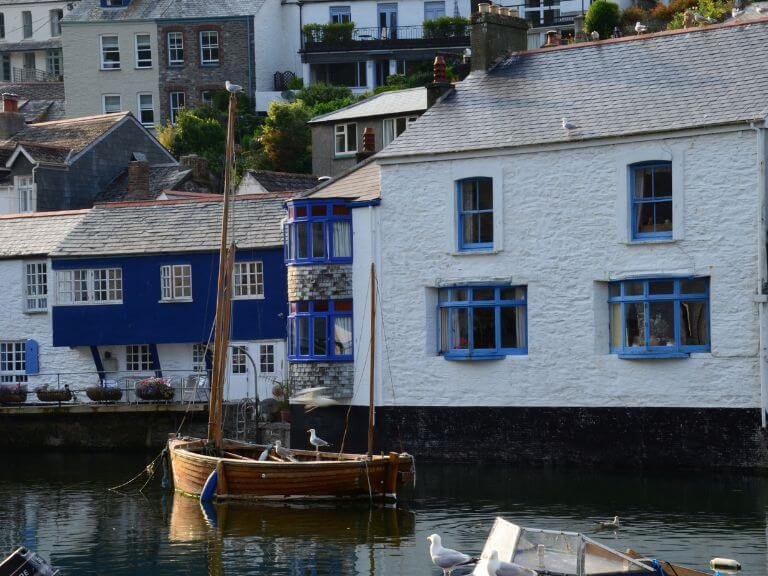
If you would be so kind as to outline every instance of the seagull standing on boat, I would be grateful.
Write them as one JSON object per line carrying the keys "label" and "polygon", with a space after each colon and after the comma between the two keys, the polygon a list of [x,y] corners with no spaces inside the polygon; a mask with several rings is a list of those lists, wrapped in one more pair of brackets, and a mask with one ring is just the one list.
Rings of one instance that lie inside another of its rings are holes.
{"label": "seagull standing on boat", "polygon": [[501,561],[498,556],[498,550],[492,550],[491,555],[488,561],[486,567],[489,576],[538,576],[537,572],[533,570],[512,562]]}
{"label": "seagull standing on boat", "polygon": [[441,537],[437,534],[432,534],[426,538],[430,543],[429,553],[433,563],[443,570],[444,576],[450,576],[452,572],[456,567],[468,564],[473,562],[473,558],[468,555],[453,549],[444,548],[441,543]]}
{"label": "seagull standing on boat", "polygon": [[288,449],[282,446],[280,439],[274,441],[274,445],[276,454],[283,459],[292,462],[298,462],[294,457],[292,452]]}
{"label": "seagull standing on boat", "polygon": [[316,454],[319,454],[319,449],[322,447],[328,447],[329,443],[322,439],[317,436],[315,429],[309,429],[310,436],[309,443],[315,447]]}
{"label": "seagull standing on boat", "polygon": [[604,521],[598,522],[597,530],[618,530],[620,527],[619,517],[615,515],[612,521]]}

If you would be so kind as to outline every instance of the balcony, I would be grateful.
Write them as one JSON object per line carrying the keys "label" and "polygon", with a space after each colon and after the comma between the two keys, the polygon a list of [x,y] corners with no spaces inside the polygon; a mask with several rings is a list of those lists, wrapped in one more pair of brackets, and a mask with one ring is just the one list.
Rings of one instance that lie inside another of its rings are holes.
{"label": "balcony", "polygon": [[63,79],[61,75],[54,74],[34,68],[18,68],[14,67],[12,70],[12,75],[11,79],[13,83],[51,82],[61,82]]}
{"label": "balcony", "polygon": [[470,25],[462,24],[448,30],[422,25],[409,26],[353,28],[346,30],[333,30],[331,34],[325,25],[306,25],[303,34],[303,52],[307,53],[349,51],[359,51],[425,48],[437,48],[470,46]]}

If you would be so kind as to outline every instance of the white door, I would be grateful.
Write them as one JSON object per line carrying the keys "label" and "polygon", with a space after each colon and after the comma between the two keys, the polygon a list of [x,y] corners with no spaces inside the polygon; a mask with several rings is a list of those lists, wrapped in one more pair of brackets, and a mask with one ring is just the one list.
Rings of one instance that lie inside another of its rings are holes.
{"label": "white door", "polygon": [[253,367],[248,355],[255,359],[251,344],[240,342],[233,342],[230,347],[227,386],[225,392],[225,399],[232,401],[236,401],[248,397],[253,399],[255,394],[254,385],[254,376]]}

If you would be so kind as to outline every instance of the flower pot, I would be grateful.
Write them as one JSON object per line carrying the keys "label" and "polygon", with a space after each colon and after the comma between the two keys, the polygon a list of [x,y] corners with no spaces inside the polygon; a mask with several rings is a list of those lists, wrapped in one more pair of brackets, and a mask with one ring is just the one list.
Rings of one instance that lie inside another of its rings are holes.
{"label": "flower pot", "polygon": [[86,395],[90,400],[98,402],[110,402],[119,401],[122,397],[123,392],[120,388],[112,387],[93,386],[86,389]]}
{"label": "flower pot", "polygon": [[143,400],[172,400],[175,392],[174,388],[170,387],[164,379],[155,377],[142,380],[136,383],[136,387],[135,391],[137,397]]}
{"label": "flower pot", "polygon": [[35,392],[39,401],[44,402],[66,402],[72,400],[72,392],[67,388],[61,389],[36,388]]}
{"label": "flower pot", "polygon": [[0,404],[17,404],[26,402],[27,398],[27,390],[26,386],[22,386],[17,384],[18,385],[0,385]]}

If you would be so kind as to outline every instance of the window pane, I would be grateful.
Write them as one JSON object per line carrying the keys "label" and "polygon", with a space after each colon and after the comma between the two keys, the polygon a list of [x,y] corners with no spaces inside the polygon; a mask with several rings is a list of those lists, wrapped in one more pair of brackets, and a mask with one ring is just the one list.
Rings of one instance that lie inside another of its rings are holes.
{"label": "window pane", "polygon": [[610,345],[612,349],[621,347],[621,303],[615,303],[610,305]]}
{"label": "window pane", "polygon": [[637,212],[637,219],[635,225],[636,232],[644,232],[646,233],[654,231],[654,207],[653,203],[644,203],[642,204],[638,204],[636,208]]}
{"label": "window pane", "polygon": [[477,180],[477,186],[478,190],[477,195],[477,209],[484,210],[493,210],[492,185],[492,179],[482,178]]}
{"label": "window pane", "polygon": [[311,224],[312,234],[312,256],[315,258],[320,258],[324,257],[325,253],[324,231],[325,225],[321,222],[314,222]]}
{"label": "window pane", "polygon": [[674,329],[674,302],[652,302],[649,304],[650,312],[650,325],[649,346],[675,346]]}
{"label": "window pane", "polygon": [[662,167],[655,167],[653,175],[653,188],[655,198],[664,197],[672,197],[672,173],[671,166]]}
{"label": "window pane", "polygon": [[495,338],[495,309],[492,307],[477,307],[473,309],[473,344],[475,349],[492,349],[496,347]]}
{"label": "window pane", "polygon": [[351,257],[352,246],[351,223],[350,221],[337,221],[333,223],[333,256],[337,258],[346,258]]}
{"label": "window pane", "polygon": [[334,327],[334,355],[352,355],[352,318],[349,316],[344,316],[335,318]]}
{"label": "window pane", "polygon": [[655,226],[655,231],[672,231],[672,225],[673,216],[672,211],[672,201],[660,201],[654,203],[655,209],[655,214],[654,218]]}
{"label": "window pane", "polygon": [[624,296],[634,296],[643,295],[643,288],[644,284],[641,280],[636,282],[628,282],[624,283]]}
{"label": "window pane", "polygon": [[707,303],[702,301],[683,301],[681,304],[681,345],[686,346],[708,345],[708,324]]}
{"label": "window pane", "polygon": [[645,319],[644,304],[640,303],[629,303],[625,305],[625,320],[626,340],[623,345],[629,347],[645,346],[645,330],[644,325]]}
{"label": "window pane", "polygon": [[324,312],[328,311],[329,308],[328,301],[315,301],[313,304],[313,311],[316,312]]}
{"label": "window pane", "polygon": [[525,300],[525,287],[511,287],[509,288],[501,288],[500,294],[501,300]]}
{"label": "window pane", "polygon": [[314,339],[313,354],[317,356],[325,356],[327,353],[327,330],[326,332],[327,321],[327,317],[317,317],[313,319],[314,329]]}
{"label": "window pane", "polygon": [[453,301],[468,301],[468,289],[464,288],[454,288],[453,291]]}
{"label": "window pane", "polygon": [[468,337],[468,310],[464,308],[451,309],[451,340],[453,349],[468,349],[469,338]]}
{"label": "window pane", "polygon": [[483,213],[476,215],[478,234],[477,242],[482,243],[493,243],[493,213]]}
{"label": "window pane", "polygon": [[494,300],[495,296],[495,288],[474,288],[473,291],[473,300]]}
{"label": "window pane", "polygon": [[674,281],[654,281],[649,283],[649,294],[651,295],[672,294],[674,290]]}
{"label": "window pane", "polygon": [[522,348],[525,346],[524,337],[524,309],[519,307],[501,307],[501,348]]}
{"label": "window pane", "polygon": [[693,293],[698,294],[707,293],[707,285],[708,283],[706,278],[695,278],[693,279],[683,280],[681,283],[681,292],[687,294],[691,294]]}
{"label": "window pane", "polygon": [[617,283],[614,283],[609,285],[609,297],[613,298],[615,297],[619,297],[620,295],[620,289],[621,285]]}
{"label": "window pane", "polygon": [[639,199],[646,198],[652,198],[653,193],[652,186],[652,175],[649,169],[643,168],[634,169],[634,196]]}
{"label": "window pane", "polygon": [[474,202],[475,198],[474,192],[475,188],[475,180],[466,180],[461,182],[461,206],[463,211],[474,210],[476,206]]}
{"label": "window pane", "polygon": [[298,353],[305,356],[309,354],[309,343],[308,322],[308,318],[297,318],[298,330]]}
{"label": "window pane", "polygon": [[308,241],[307,228],[306,224],[297,224],[297,258],[307,258],[309,254],[308,245]]}

